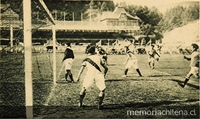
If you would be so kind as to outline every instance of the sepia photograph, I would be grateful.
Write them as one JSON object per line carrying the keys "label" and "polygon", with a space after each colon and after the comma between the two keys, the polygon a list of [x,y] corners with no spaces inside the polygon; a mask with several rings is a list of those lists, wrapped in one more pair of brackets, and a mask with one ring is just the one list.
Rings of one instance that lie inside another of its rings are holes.
{"label": "sepia photograph", "polygon": [[132,119],[137,118],[146,119],[150,118],[155,119],[200,119],[200,88],[199,67],[200,55],[199,20],[200,0],[89,0],[0,0],[0,118],[5,118],[50,119],[94,118],[92,119],[105,118],[109,119],[114,118],[123,119],[127,118]]}

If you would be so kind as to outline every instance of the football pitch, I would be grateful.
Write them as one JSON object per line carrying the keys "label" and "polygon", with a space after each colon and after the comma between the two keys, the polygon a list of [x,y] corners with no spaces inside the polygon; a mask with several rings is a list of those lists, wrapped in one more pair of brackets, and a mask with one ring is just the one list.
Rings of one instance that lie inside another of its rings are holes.
{"label": "football pitch", "polygon": [[[177,54],[162,54],[160,60],[155,65],[155,69],[151,69],[148,65],[147,59],[147,55],[137,55],[139,68],[143,76],[144,77],[139,77],[137,73],[134,69],[130,69],[126,78],[122,77],[124,73],[126,55],[108,55],[108,66],[109,70],[106,77],[106,93],[103,104],[103,109],[98,110],[97,107],[98,96],[99,92],[95,84],[89,88],[83,102],[85,106],[82,108],[78,108],[79,95],[84,77],[84,72],[79,83],[68,83],[62,80],[64,77],[65,72],[62,68],[62,64],[61,62],[64,55],[63,53],[57,53],[56,57],[57,61],[56,63],[57,81],[56,85],[53,84],[53,54],[51,53],[32,53],[33,96],[34,104],[33,109],[34,117],[45,118],[199,118],[199,79],[192,77],[184,89],[178,85],[178,82],[183,82],[186,75],[190,71],[189,62],[183,59],[183,55]],[[24,54],[9,53],[7,54],[1,54],[0,65],[0,91],[1,89],[0,96],[0,118],[5,118],[10,117],[14,118],[26,116],[24,107],[25,103],[24,70]],[[75,52],[75,59],[72,68],[73,77],[76,79],[83,60],[87,55],[82,52]]]}

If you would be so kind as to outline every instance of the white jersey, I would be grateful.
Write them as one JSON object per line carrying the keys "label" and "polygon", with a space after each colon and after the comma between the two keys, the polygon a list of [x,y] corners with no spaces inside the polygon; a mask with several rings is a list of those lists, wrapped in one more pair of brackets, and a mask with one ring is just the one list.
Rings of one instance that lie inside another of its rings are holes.
{"label": "white jersey", "polygon": [[[93,83],[94,81],[96,85],[99,89],[100,90],[102,91],[103,90],[106,88],[104,76],[102,72],[101,72],[97,69],[91,64],[87,61],[83,61],[82,66],[88,67],[87,68],[87,72],[84,79],[83,83],[83,87],[85,87],[85,89],[89,88]],[[100,67],[101,63],[104,63],[101,57],[97,55],[92,55],[87,57],[89,58],[94,62]]]}
{"label": "white jersey", "polygon": [[138,61],[136,56],[131,52],[130,52],[126,55],[128,56],[128,60],[126,65],[125,68],[128,69],[132,67],[134,67],[134,69],[138,69]]}
{"label": "white jersey", "polygon": [[137,57],[132,53],[130,52],[126,55],[128,56],[128,60],[137,60]]}
{"label": "white jersey", "polygon": [[[86,72],[91,75],[94,75],[101,72],[98,70],[92,65],[88,62],[86,61],[85,60],[82,64],[82,66],[86,66],[88,71]],[[105,63],[104,62],[100,56],[96,55],[91,55],[87,57],[89,58],[94,62],[100,67],[101,67],[101,63]]]}

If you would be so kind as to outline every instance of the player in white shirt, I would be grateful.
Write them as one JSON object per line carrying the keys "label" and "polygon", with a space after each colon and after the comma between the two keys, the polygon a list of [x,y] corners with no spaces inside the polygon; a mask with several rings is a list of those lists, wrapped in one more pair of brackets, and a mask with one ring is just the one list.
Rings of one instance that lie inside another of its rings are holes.
{"label": "player in white shirt", "polygon": [[138,60],[134,53],[129,50],[127,46],[126,48],[127,52],[126,50],[127,54],[127,60],[126,58],[125,64],[126,64],[124,73],[123,77],[125,78],[127,76],[128,70],[132,67],[136,70],[139,75],[139,76],[143,76],[142,75],[139,69],[138,64]]}
{"label": "player in white shirt", "polygon": [[192,51],[192,53],[190,57],[188,57],[184,56],[184,59],[190,60],[190,67],[191,67],[190,71],[187,75],[183,84],[181,83],[179,83],[180,86],[184,88],[187,83],[192,75],[193,75],[197,78],[199,79],[199,58],[200,56],[198,51],[196,51],[200,48],[199,47],[197,44],[193,44],[191,45]]}
{"label": "player in white shirt", "polygon": [[[99,109],[103,106],[100,105],[102,105],[105,93],[106,86],[105,83],[105,76],[108,70],[108,69],[105,62],[100,56],[96,55],[95,50],[95,45],[91,45],[87,48],[86,53],[87,51],[88,57],[84,60],[83,61],[82,66],[80,70],[78,75],[77,80],[78,81],[80,80],[80,76],[81,76],[84,69],[87,68],[87,72],[83,81],[82,88],[80,92],[80,101],[79,106],[82,107],[82,103],[84,98],[86,94],[86,91],[94,82],[100,91],[99,96],[98,110]],[[104,69],[104,73],[101,72],[100,66],[102,66]]]}

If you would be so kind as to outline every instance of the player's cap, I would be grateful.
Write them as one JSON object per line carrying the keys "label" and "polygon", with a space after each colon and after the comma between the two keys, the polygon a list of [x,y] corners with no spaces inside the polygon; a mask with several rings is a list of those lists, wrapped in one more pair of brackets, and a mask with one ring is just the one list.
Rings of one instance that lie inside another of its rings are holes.
{"label": "player's cap", "polygon": [[190,45],[192,46],[192,47],[196,49],[199,49],[199,46],[195,43],[194,43]]}
{"label": "player's cap", "polygon": [[67,45],[68,46],[70,47],[71,45],[72,44],[68,42]]}
{"label": "player's cap", "polygon": [[95,54],[93,53],[95,53],[95,49],[96,49],[95,45],[88,45],[86,49],[87,53]]}

